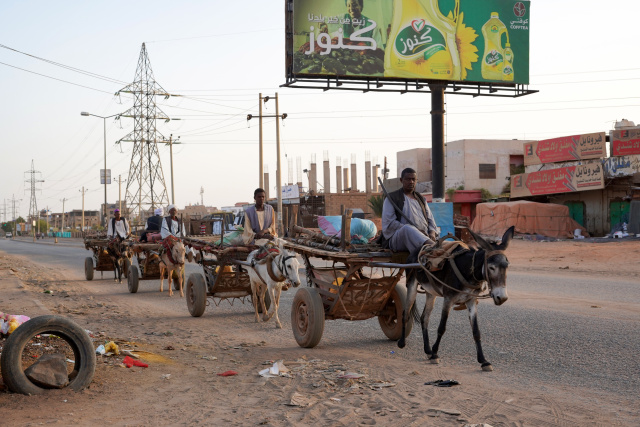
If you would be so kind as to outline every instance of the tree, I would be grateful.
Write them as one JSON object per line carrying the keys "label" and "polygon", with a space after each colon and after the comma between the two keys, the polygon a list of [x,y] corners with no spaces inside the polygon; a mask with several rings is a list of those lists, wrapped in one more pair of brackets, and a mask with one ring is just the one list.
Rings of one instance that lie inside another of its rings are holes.
{"label": "tree", "polygon": [[381,195],[372,195],[368,200],[368,206],[371,208],[373,212],[376,217],[382,217],[382,212],[384,200],[384,197]]}

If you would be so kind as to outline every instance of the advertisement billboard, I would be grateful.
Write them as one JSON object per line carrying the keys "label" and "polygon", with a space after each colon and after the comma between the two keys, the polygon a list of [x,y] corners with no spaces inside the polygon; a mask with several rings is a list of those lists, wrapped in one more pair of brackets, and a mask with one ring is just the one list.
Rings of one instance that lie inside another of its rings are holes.
{"label": "advertisement billboard", "polygon": [[562,193],[591,190],[604,188],[604,177],[602,165],[600,161],[592,161],[584,164],[515,175],[511,175],[511,197],[513,198],[549,194]]}
{"label": "advertisement billboard", "polygon": [[288,77],[323,78],[334,76],[356,79],[361,78],[380,78],[416,80],[438,80],[488,83],[529,84],[529,51],[530,1],[486,0],[481,2],[472,0],[293,0],[292,24],[293,38],[292,65],[287,72],[294,75]]}
{"label": "advertisement billboard", "polygon": [[595,133],[562,137],[545,140],[524,143],[524,162],[525,166],[537,164],[587,159],[592,159],[606,157],[606,136],[604,132]]}
{"label": "advertisement billboard", "polygon": [[640,154],[640,129],[626,129],[624,130],[615,130],[611,132],[611,156],[623,156],[627,155]]}

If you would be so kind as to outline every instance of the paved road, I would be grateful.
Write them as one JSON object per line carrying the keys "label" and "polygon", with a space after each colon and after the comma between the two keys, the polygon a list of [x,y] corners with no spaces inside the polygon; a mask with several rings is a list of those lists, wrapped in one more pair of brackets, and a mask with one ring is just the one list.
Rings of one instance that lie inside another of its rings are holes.
{"label": "paved road", "polygon": [[[525,273],[516,271],[509,271],[510,300],[500,308],[485,300],[480,303],[480,323],[486,357],[503,374],[498,381],[537,385],[541,383],[556,387],[579,387],[626,399],[640,396],[640,284],[636,281],[596,277]],[[367,353],[385,354],[401,363],[406,363],[409,371],[424,363],[421,339],[416,327],[408,339],[408,347],[400,350],[381,333],[376,318],[365,321],[353,322],[341,320],[327,321],[320,347],[356,347]],[[77,242],[62,241],[57,246],[46,241],[35,243],[0,239],[0,250],[8,253],[27,256],[40,263],[67,267],[77,271],[76,279],[83,279],[83,259],[91,254]],[[466,312],[453,312],[440,352],[443,363],[468,367],[476,365],[474,348]],[[184,319],[188,314],[184,299],[159,297],[156,281],[142,281],[137,295],[128,294],[125,284],[114,286],[109,272],[104,274],[108,280],[94,280],[92,286],[101,287],[108,283],[118,297],[143,299]],[[248,305],[223,303],[219,307],[209,306],[200,321],[201,327],[220,327],[223,318],[252,327],[252,310]],[[290,331],[290,306],[295,292],[284,292],[280,310],[280,317],[285,331]],[[187,275],[200,270],[196,264],[187,266]],[[429,327],[433,338],[437,327],[435,319]]]}

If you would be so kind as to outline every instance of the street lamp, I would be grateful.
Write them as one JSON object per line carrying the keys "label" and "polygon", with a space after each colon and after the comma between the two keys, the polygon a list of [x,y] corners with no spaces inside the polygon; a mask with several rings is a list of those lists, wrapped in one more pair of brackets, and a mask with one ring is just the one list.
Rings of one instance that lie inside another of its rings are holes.
{"label": "street lamp", "polygon": [[103,120],[104,140],[104,202],[104,224],[105,230],[107,227],[107,173],[106,152],[106,119],[120,115],[116,114],[110,116],[106,116],[95,115],[88,112],[81,112],[81,116],[92,116],[104,119]]}

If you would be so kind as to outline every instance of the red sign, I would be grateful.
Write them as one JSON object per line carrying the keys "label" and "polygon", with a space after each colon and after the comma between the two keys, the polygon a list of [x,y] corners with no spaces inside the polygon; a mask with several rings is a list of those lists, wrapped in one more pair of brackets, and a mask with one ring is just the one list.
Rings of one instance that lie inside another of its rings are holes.
{"label": "red sign", "polygon": [[603,168],[599,161],[594,161],[586,164],[545,170],[536,172],[514,175],[511,178],[511,197],[523,197],[527,196],[549,194],[581,191],[604,188]]}
{"label": "red sign", "polygon": [[636,154],[640,154],[640,129],[629,129],[625,130],[617,130],[612,132],[611,145],[611,156],[620,156]]}
{"label": "red sign", "polygon": [[575,135],[532,142],[524,144],[524,149],[525,165],[589,159],[606,157],[605,138],[605,132],[581,135]]}

